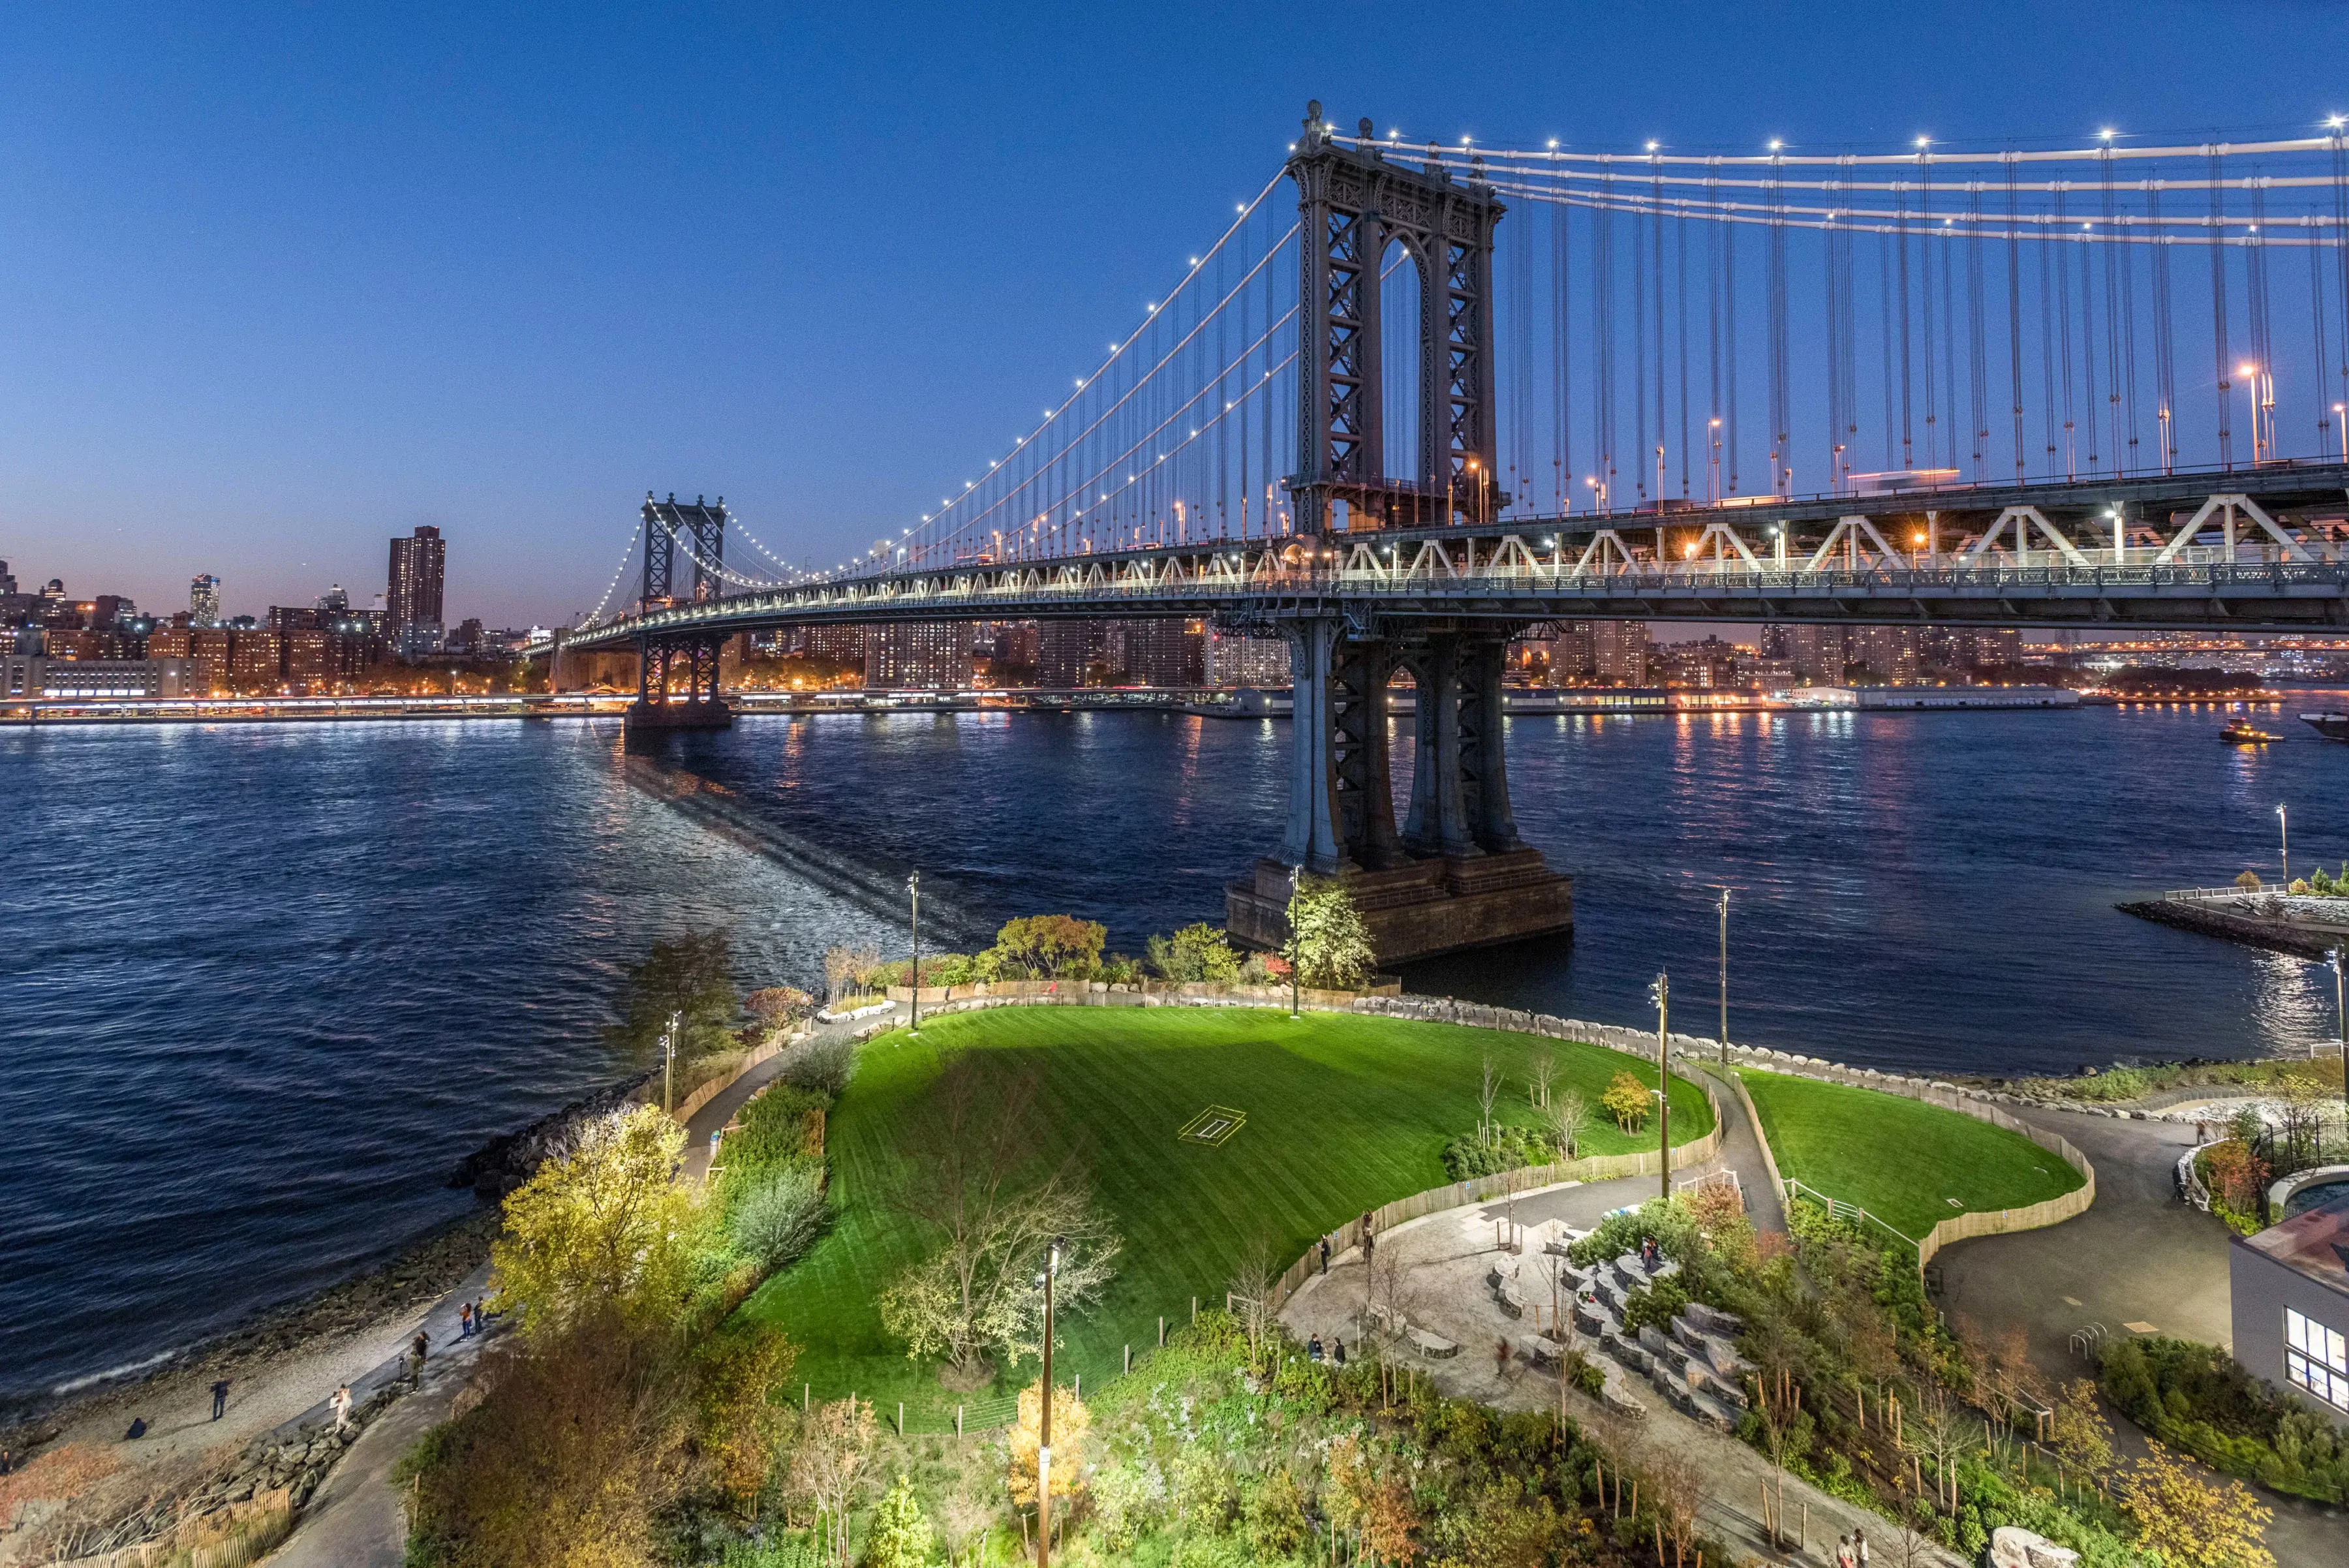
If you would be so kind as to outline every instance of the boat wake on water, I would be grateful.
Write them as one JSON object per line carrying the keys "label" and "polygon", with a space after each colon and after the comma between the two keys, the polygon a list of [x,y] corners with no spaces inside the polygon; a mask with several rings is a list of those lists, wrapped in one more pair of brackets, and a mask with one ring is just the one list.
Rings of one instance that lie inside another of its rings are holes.
{"label": "boat wake on water", "polygon": [[[643,756],[629,756],[624,763],[627,781],[700,827],[798,875],[812,885],[883,920],[903,920],[908,912],[905,876],[911,867],[880,865],[850,857],[764,820],[728,786]],[[992,940],[992,928],[961,904],[953,892],[924,875],[922,913],[925,950],[982,947]]]}

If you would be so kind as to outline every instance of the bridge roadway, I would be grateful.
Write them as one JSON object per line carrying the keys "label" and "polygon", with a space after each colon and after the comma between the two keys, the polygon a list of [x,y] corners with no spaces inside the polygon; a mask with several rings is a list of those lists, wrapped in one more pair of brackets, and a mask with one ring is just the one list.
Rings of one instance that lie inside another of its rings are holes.
{"label": "bridge roadway", "polygon": [[[1351,620],[1441,618],[1521,624],[1556,618],[1997,625],[2254,631],[2349,629],[2349,463],[2072,484],[1992,486],[1460,525],[1340,532],[1325,536],[1153,545],[1068,556],[898,565],[807,584],[666,606],[562,636],[572,649],[823,623],[1063,618],[1196,618],[1267,632],[1295,618],[1339,614]],[[527,649],[541,657],[553,649],[552,637]]]}

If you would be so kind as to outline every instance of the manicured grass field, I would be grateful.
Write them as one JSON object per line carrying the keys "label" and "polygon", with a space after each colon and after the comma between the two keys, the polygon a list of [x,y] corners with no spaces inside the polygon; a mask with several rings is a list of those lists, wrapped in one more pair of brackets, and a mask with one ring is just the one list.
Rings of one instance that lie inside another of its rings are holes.
{"label": "manicured grass field", "polygon": [[1738,1070],[1754,1103],[1782,1175],[1870,1211],[1911,1238],[1922,1238],[1937,1221],[1965,1212],[2023,1207],[2069,1192],[2083,1185],[2083,1179],[2059,1158],[2016,1133],[1904,1096],[1749,1068]]}
{"label": "manicured grass field", "polygon": [[[1653,1085],[1653,1066],[1596,1046],[1459,1027],[1348,1015],[1221,1009],[1013,1008],[949,1017],[926,1025],[917,1042],[894,1033],[864,1048],[856,1075],[828,1120],[834,1226],[811,1255],[760,1289],[742,1311],[783,1328],[803,1349],[791,1379],[835,1398],[854,1390],[933,1426],[957,1401],[883,1334],[875,1296],[920,1251],[921,1236],[884,1201],[916,1171],[928,1096],[947,1055],[981,1051],[1006,1074],[1034,1073],[1052,1156],[1082,1146],[1095,1194],[1125,1241],[1116,1282],[1087,1318],[1064,1325],[1056,1363],[1094,1383],[1119,1370],[1121,1345],[1154,1345],[1158,1314],[1179,1325],[1193,1297],[1218,1305],[1238,1259],[1257,1237],[1270,1241],[1276,1268],[1284,1267],[1314,1238],[1369,1208],[1445,1183],[1443,1144],[1475,1128],[1479,1061],[1487,1049],[1509,1079],[1495,1115],[1504,1121],[1531,1122],[1525,1068],[1535,1050],[1548,1049],[1560,1066],[1553,1095],[1576,1087],[1593,1104],[1615,1071],[1629,1070]],[[1700,1090],[1674,1080],[1671,1127],[1676,1144],[1705,1135],[1713,1119]],[[1218,1147],[1180,1139],[1181,1131],[1212,1106],[1243,1112],[1246,1123]],[[1586,1155],[1649,1147],[1656,1128],[1628,1137],[1602,1115],[1582,1143]]]}

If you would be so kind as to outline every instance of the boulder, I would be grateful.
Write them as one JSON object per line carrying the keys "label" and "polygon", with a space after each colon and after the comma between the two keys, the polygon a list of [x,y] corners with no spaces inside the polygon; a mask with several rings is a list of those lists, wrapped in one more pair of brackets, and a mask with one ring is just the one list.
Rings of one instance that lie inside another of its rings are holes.
{"label": "boulder", "polygon": [[1993,1531],[1989,1550],[1989,1561],[1992,1568],[2075,1568],[2081,1560],[2077,1552],[2060,1546],[2037,1534],[2015,1526],[2002,1526]]}

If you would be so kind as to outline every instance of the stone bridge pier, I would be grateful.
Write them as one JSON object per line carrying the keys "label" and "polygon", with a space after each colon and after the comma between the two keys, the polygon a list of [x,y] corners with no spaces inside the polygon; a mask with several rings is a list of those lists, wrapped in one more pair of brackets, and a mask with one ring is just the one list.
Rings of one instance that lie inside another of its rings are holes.
{"label": "stone bridge pier", "polygon": [[[1506,781],[1501,676],[1510,628],[1438,620],[1362,625],[1340,613],[1285,616],[1276,623],[1290,645],[1294,695],[1288,813],[1282,844],[1227,890],[1227,927],[1236,940],[1274,949],[1287,938],[1286,909],[1294,871],[1344,879],[1364,919],[1381,963],[1396,963],[1465,948],[1572,932],[1572,884],[1517,836]],[[1410,673],[1414,738],[1408,813],[1399,832],[1395,820],[1391,757],[1391,678],[1400,670]]]}

